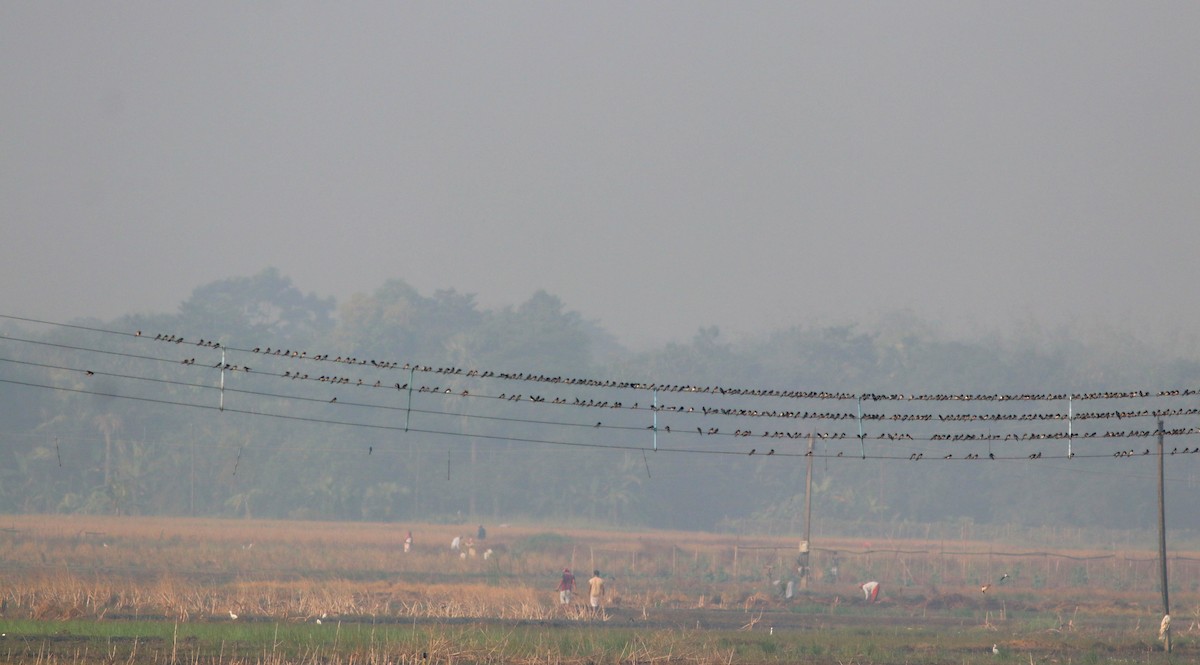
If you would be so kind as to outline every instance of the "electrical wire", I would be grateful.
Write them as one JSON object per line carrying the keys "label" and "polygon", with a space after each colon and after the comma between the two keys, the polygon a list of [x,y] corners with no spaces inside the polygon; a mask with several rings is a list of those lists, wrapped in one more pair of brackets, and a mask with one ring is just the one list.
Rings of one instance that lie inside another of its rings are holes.
{"label": "electrical wire", "polygon": [[[1057,393],[975,394],[971,393],[925,394],[881,393],[856,393],[840,391],[804,391],[762,388],[730,388],[719,386],[707,386],[553,376],[530,372],[505,372],[449,367],[435,368],[429,365],[337,357],[330,361],[329,354],[310,354],[306,351],[286,349],[282,350],[259,346],[249,349],[229,346],[201,339],[195,345],[240,352],[290,358],[294,360],[338,363],[388,369],[402,369],[434,374],[527,381],[604,388],[619,388],[632,390],[740,396],[787,398],[791,399],[879,401],[990,402],[1026,402],[1084,400],[1143,399],[1149,397],[1183,397],[1200,395],[1198,389],[1174,389],[1151,392],[1146,390]],[[184,344],[187,338],[171,333],[160,333],[152,339],[138,331],[133,333],[73,324],[67,324],[11,315],[0,314],[0,318],[44,325],[69,328],[175,344]]]}
{"label": "electrical wire", "polygon": [[[902,414],[864,413],[860,415],[834,412],[784,411],[744,408],[720,408],[705,406],[627,405],[619,401],[580,400],[568,401],[562,397],[548,402],[544,396],[513,394],[491,395],[477,392],[459,391],[441,387],[421,386],[415,389],[419,393],[435,393],[465,397],[601,408],[616,408],[671,413],[802,420],[840,420],[906,422],[1013,422],[1095,420],[1200,415],[1200,408],[1144,409],[1132,411],[1087,412],[1073,415],[1060,413],[990,414]],[[55,348],[171,364],[196,365],[196,358],[185,358],[182,362],[172,359],[15,337],[5,336],[0,339]],[[378,381],[323,375],[316,377],[287,370],[283,374],[259,371],[256,375],[341,386],[392,389]],[[211,369],[251,373],[251,367],[218,362]],[[882,434],[875,438],[893,440],[903,435]],[[391,408],[386,406],[357,403],[355,405],[370,408]],[[396,388],[403,390],[411,387],[395,383]],[[801,433],[792,432],[780,434],[794,436]],[[736,435],[743,435],[740,429]]]}
{"label": "electrical wire", "polygon": [[[822,441],[884,441],[889,443],[925,441],[936,443],[950,443],[1066,441],[1070,444],[1099,439],[1144,438],[1154,436],[1188,436],[1200,433],[1200,428],[1181,427],[1146,429],[1112,430],[1104,432],[1031,432],[994,434],[969,432],[921,434],[888,432],[868,435],[860,427],[859,436],[846,432],[802,432],[738,429],[722,432],[716,427],[675,430],[691,435],[777,440],[800,439],[811,435]],[[227,411],[333,425],[409,431],[418,433],[625,450],[643,450],[646,446],[576,442],[553,439],[511,437],[440,430],[392,426],[345,420],[338,420],[198,404],[30,382],[2,379],[10,384],[166,404]],[[923,423],[936,421],[943,422],[1062,421],[1062,414],[865,414],[857,416],[826,412],[784,412],[791,418],[842,420],[861,422],[884,421]],[[589,428],[632,432],[649,429],[656,433],[672,433],[668,425],[645,427],[614,424],[566,422],[469,413],[461,413],[350,401],[337,402],[339,407],[353,407],[440,416],[543,426]],[[326,403],[324,399],[293,394],[285,394],[215,386],[164,379],[5,358],[0,361],[47,369],[134,381],[143,381],[192,389],[219,390],[226,393],[311,403]],[[781,417],[777,411],[753,409],[724,409],[707,407],[639,407],[637,403],[628,407],[619,402],[557,398],[548,403],[544,397],[517,395],[516,399],[525,398],[524,404],[545,404],[641,410],[687,415],[749,417]],[[595,380],[560,380],[525,374],[501,374],[445,368],[439,369],[406,365],[410,372],[420,371],[481,380],[492,379],[531,380],[579,386],[642,390],[643,384]],[[895,400],[965,402],[974,401],[1023,402],[1069,398],[1065,395],[969,396],[912,395],[906,396],[863,394],[856,398],[871,401]],[[194,357],[180,362],[166,358],[9,336],[0,335],[0,339],[44,346],[64,350],[175,365],[196,366]],[[1069,421],[1196,415],[1199,410],[1175,408],[1087,413],[1065,417]],[[756,448],[737,450],[656,446],[657,451],[686,453],[759,456],[798,457],[806,455],[785,449],[760,451]],[[184,343],[181,337],[159,334],[154,341],[137,333],[127,333],[71,324],[60,324],[0,314],[4,318],[180,345]],[[1081,399],[1146,399],[1194,395],[1192,390],[1157,391],[1136,391],[1080,394],[1095,396]],[[1045,454],[1043,450],[1030,454],[1024,459],[1125,458],[1140,456],[1133,450],[1121,450],[1113,453],[1075,452],[1069,448],[1065,455]],[[939,459],[950,461],[981,459],[981,454],[973,452],[925,456],[925,452],[913,452],[906,458],[901,454],[880,454],[874,451],[871,458],[916,461]],[[414,392],[459,397],[475,397],[511,401],[515,398],[502,393],[498,396],[422,386]],[[381,381],[370,384],[361,379],[322,376],[314,379],[305,374],[303,380],[357,387],[381,387]],[[332,362],[383,370],[397,369],[397,364],[337,357]],[[327,361],[328,356],[309,356],[303,352],[284,351],[270,356],[321,362]],[[750,394],[776,396],[784,391],[753,389],[722,390],[719,395],[745,395]],[[268,354],[257,348],[248,351],[223,347],[217,342],[200,340],[193,345],[226,351]],[[218,362],[211,368],[251,374],[250,367]],[[283,374],[257,371],[253,375],[296,380],[289,369]],[[709,390],[674,386],[664,386],[682,392],[705,392]],[[1185,447],[1181,453],[1175,448],[1171,454],[1192,454],[1200,451],[1199,445],[1195,450]],[[987,459],[1018,459],[1022,456],[992,456]],[[828,393],[820,392],[813,399],[828,399]],[[855,457],[868,458],[865,448]],[[839,451],[834,457],[847,456],[846,451]],[[415,390],[407,385],[410,396]]]}
{"label": "electrical wire", "polygon": [[[133,396],[103,391],[50,385],[10,379],[0,379],[0,383],[137,401],[156,404],[196,408],[211,411],[223,411],[253,416],[268,417],[317,424],[364,428],[377,430],[515,442],[548,444],[562,446],[624,450],[644,450],[646,446],[580,442],[495,435],[376,424],[269,412],[176,401],[160,398]],[[660,446],[655,450],[670,453],[732,455],[753,457],[756,452],[762,457],[806,457],[811,454],[781,450],[758,451],[755,447],[748,454],[741,450]],[[1026,459],[1053,459],[1115,457],[1135,457],[1133,450],[1112,455],[1096,454],[1044,455],[1041,451],[1028,455]],[[939,457],[944,461],[983,460],[977,453],[957,457],[952,454]],[[904,456],[874,453],[868,457],[864,452],[861,459],[903,460]],[[907,459],[912,461],[940,459],[934,456],[927,457],[922,453],[911,453]],[[844,451],[811,455],[815,457],[839,458],[848,457]],[[986,459],[996,460],[1021,458],[1019,456],[993,455]],[[1200,445],[1194,450],[1185,449],[1184,454],[1200,452]],[[1178,435],[1164,431],[1164,435]]]}
{"label": "electrical wire", "polygon": [[[882,433],[861,437],[874,441],[913,441],[917,440],[959,443],[985,441],[1030,441],[1107,439],[1124,438],[1143,438],[1157,434],[1159,430],[1106,431],[1102,437],[1098,432],[1060,433],[975,434],[969,433],[941,434],[937,433],[922,436],[900,433]],[[80,368],[0,357],[0,361],[28,366],[83,374],[90,376],[110,377],[196,389],[312,403],[327,403],[324,399],[208,385]],[[553,426],[602,428],[611,430],[640,431],[644,427],[553,421],[442,411],[348,401],[338,402],[341,407],[359,407],[397,412],[415,413],[503,422]],[[712,432],[708,435],[732,436],[736,438],[804,439],[808,434],[800,432],[764,431],[760,434],[750,430],[737,429],[732,432]],[[820,432],[813,435],[822,440],[847,440],[853,437],[847,433]],[[1168,436],[1183,436],[1200,432],[1195,428],[1173,428],[1162,432]],[[690,430],[676,430],[684,434],[693,435]],[[703,428],[696,428],[700,434],[704,436]],[[664,428],[667,433],[671,432],[669,426]]]}

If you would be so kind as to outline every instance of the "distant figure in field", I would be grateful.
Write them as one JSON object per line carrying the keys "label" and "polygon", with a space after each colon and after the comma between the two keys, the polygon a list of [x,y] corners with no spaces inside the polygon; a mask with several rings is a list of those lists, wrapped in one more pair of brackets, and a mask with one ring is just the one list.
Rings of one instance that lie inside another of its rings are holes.
{"label": "distant figure in field", "polygon": [[860,586],[864,593],[864,599],[870,602],[878,602],[878,597],[880,590],[880,584],[876,581],[868,581]]}
{"label": "distant figure in field", "polygon": [[406,537],[404,541],[404,552],[409,552],[413,544],[413,537],[412,532],[413,531],[409,530]]}
{"label": "distant figure in field", "polygon": [[593,570],[593,576],[589,581],[590,606],[594,612],[599,609],[604,595],[604,580],[601,576],[599,570]]}
{"label": "distant figure in field", "polygon": [[561,581],[558,587],[560,604],[565,606],[570,604],[572,595],[575,588],[575,577],[569,568],[564,568]]}
{"label": "distant figure in field", "polygon": [[450,547],[453,552],[460,552],[461,550],[462,539],[461,536],[455,536],[452,541]]}
{"label": "distant figure in field", "polygon": [[479,525],[477,532],[477,539],[481,541],[486,539],[487,535],[486,530],[483,525]]}

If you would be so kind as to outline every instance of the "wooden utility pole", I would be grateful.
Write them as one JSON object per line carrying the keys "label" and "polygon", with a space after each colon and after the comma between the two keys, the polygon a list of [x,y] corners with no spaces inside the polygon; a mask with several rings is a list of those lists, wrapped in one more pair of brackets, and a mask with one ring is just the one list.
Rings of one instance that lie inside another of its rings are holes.
{"label": "wooden utility pole", "polygon": [[806,482],[805,501],[805,520],[804,535],[801,547],[800,559],[802,568],[801,583],[801,588],[805,589],[809,588],[809,580],[811,573],[809,563],[811,547],[810,537],[811,533],[811,498],[814,442],[814,435],[810,433],[808,445]]}
{"label": "wooden utility pole", "polygon": [[[1157,435],[1159,460],[1158,479],[1159,535],[1159,558],[1161,577],[1160,581],[1161,587],[1164,617],[1170,616],[1168,584],[1165,515],[1165,481],[1164,458],[1164,429],[1163,422],[1160,418],[1158,422],[1158,431]],[[1165,618],[1161,638],[1164,642],[1164,650],[1169,653],[1171,649],[1169,622]]]}

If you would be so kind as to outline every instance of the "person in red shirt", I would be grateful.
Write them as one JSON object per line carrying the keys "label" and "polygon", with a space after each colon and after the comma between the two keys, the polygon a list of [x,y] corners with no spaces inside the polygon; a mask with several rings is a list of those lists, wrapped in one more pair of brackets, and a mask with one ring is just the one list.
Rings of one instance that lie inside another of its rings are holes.
{"label": "person in red shirt", "polygon": [[560,604],[565,606],[571,603],[571,596],[575,588],[575,577],[568,568],[564,568],[562,578],[558,587]]}

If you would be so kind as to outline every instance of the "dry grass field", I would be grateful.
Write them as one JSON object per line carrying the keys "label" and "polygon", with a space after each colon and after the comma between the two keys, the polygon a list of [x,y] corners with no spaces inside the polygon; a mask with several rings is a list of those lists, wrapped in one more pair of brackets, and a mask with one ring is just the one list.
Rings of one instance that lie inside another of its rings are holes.
{"label": "dry grass field", "polygon": [[[1171,561],[1172,655],[1157,638],[1162,604],[1154,552],[1030,551],[984,543],[820,541],[812,556],[807,587],[795,577],[796,540],[693,533],[580,530],[537,525],[487,525],[488,536],[460,554],[449,550],[454,536],[473,537],[476,525],[336,523],[71,516],[0,516],[0,661],[48,663],[356,663],[449,662],[470,663],[813,663],[1116,662],[1193,662],[1200,658],[1200,557],[1175,552]],[[582,591],[570,607],[559,607],[555,590],[563,566],[576,571],[581,587],[593,569],[601,570],[609,585],[602,613],[589,612]],[[884,585],[880,603],[867,603],[857,585],[873,578]],[[403,552],[403,539],[410,528],[415,536],[412,552]],[[783,597],[789,578],[796,584],[793,598]]]}

